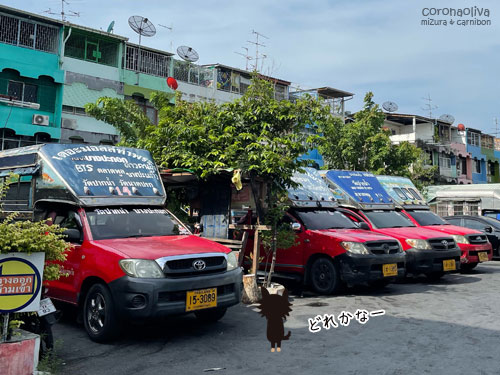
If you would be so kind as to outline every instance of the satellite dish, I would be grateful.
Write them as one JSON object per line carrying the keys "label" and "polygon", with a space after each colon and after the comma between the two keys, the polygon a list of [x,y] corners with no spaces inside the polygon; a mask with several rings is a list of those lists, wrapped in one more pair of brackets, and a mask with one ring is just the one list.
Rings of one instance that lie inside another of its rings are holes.
{"label": "satellite dish", "polygon": [[114,29],[114,27],[115,21],[112,21],[109,25],[107,29],[107,33],[112,33]]}
{"label": "satellite dish", "polygon": [[397,104],[391,101],[387,101],[382,104],[383,109],[387,111],[388,112],[394,112],[398,110],[398,108]]}
{"label": "satellite dish", "polygon": [[439,120],[450,124],[451,126],[455,120],[455,119],[452,115],[446,114],[444,114],[439,117]]}
{"label": "satellite dish", "polygon": [[177,49],[177,54],[184,60],[190,62],[195,62],[199,59],[199,55],[198,54],[194,49],[188,46],[179,46]]}
{"label": "satellite dish", "polygon": [[156,33],[156,29],[152,22],[148,20],[149,19],[141,16],[131,16],[128,20],[129,25],[135,32],[139,34],[139,40],[141,36],[153,37]]}

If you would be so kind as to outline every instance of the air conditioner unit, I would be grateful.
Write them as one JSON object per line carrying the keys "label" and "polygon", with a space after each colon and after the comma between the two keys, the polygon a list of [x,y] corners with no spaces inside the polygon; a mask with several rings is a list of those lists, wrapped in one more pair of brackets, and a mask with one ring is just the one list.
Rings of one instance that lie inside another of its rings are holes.
{"label": "air conditioner unit", "polygon": [[61,125],[61,127],[67,129],[71,129],[75,130],[77,127],[77,121],[76,119],[62,118]]}
{"label": "air conditioner unit", "polygon": [[49,124],[49,116],[45,115],[38,114],[34,114],[32,118],[32,123],[33,125],[37,125],[48,126]]}

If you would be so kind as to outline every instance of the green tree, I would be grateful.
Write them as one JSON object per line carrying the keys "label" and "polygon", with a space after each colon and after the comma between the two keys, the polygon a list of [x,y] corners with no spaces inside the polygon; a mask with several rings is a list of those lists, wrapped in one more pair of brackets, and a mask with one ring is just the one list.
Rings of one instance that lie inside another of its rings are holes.
{"label": "green tree", "polygon": [[410,177],[416,184],[420,179],[428,180],[436,171],[422,165],[422,151],[407,141],[397,144],[391,143],[389,131],[383,128],[385,115],[373,100],[373,94],[369,91],[365,96],[363,109],[355,114],[354,121],[344,124],[340,119],[333,116],[325,117],[319,125],[323,135],[319,142],[319,150],[325,161],[325,168],[364,171],[369,171],[375,174],[396,175]]}

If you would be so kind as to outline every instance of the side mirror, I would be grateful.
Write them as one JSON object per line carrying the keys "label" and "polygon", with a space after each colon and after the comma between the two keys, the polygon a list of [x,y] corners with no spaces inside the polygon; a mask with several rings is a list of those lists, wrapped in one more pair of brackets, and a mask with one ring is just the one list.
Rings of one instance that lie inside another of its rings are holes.
{"label": "side mirror", "polygon": [[371,230],[370,229],[369,225],[365,222],[361,221],[363,222],[359,222],[358,225],[359,229],[367,230]]}
{"label": "side mirror", "polygon": [[484,231],[487,233],[491,233],[493,232],[493,228],[489,226],[488,226],[484,228]]}
{"label": "side mirror", "polygon": [[300,223],[295,222],[291,224],[291,226],[292,230],[296,231],[300,231],[302,227]]}
{"label": "side mirror", "polygon": [[81,240],[81,234],[79,230],[77,229],[66,229],[63,233],[67,238],[66,237],[66,241],[73,243],[79,243]]}

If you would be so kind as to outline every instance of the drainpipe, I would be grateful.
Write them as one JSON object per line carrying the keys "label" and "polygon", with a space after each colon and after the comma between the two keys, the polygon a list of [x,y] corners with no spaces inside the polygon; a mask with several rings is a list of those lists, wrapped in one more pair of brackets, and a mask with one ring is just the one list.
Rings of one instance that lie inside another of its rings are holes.
{"label": "drainpipe", "polygon": [[63,41],[61,49],[61,53],[59,62],[61,69],[63,65],[63,60],[65,48],[65,45],[71,35],[72,31],[72,29],[70,26],[69,31],[67,36]]}

